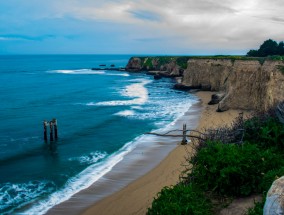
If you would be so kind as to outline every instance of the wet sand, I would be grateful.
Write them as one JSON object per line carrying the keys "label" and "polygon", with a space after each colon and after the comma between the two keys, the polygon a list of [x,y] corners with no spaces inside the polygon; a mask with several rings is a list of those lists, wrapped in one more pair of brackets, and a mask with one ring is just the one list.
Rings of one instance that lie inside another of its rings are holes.
{"label": "wet sand", "polygon": [[[70,199],[55,206],[48,210],[46,214],[55,215],[65,215],[63,214],[73,215],[82,214],[86,209],[91,207],[97,202],[109,196],[122,189],[147,173],[158,165],[170,152],[174,150],[181,141],[181,137],[164,137],[146,134],[139,137],[130,144],[135,146],[135,148],[124,156],[122,160],[117,164],[107,173],[97,181],[89,187],[73,195]],[[198,97],[196,97],[196,104],[193,104],[185,114],[174,122],[164,128],[158,130],[157,133],[164,133],[171,130],[182,129],[182,125],[186,122],[188,130],[195,128],[198,122],[201,111],[201,106],[199,101],[198,103]],[[180,130],[170,134],[181,134]],[[105,212],[99,212],[98,214],[105,214]],[[174,175],[179,175],[179,173],[175,173]]]}
{"label": "wet sand", "polygon": [[[175,185],[179,180],[180,173],[184,169],[183,164],[185,164],[185,157],[192,155],[192,149],[190,144],[184,146],[180,145],[176,146],[174,150],[169,153],[167,157],[163,160],[153,169],[117,192],[95,203],[80,214],[87,215],[113,215],[118,214],[122,215],[139,214],[146,214],[147,208],[150,207],[153,199],[164,186],[168,186]],[[201,100],[202,112],[199,120],[193,128],[196,128],[201,131],[207,128],[215,128],[222,125],[231,124],[241,111],[237,110],[231,110],[220,113],[216,112],[217,105],[207,105],[213,93],[211,92],[198,92],[197,95]],[[184,115],[185,121],[190,122],[190,115]]]}

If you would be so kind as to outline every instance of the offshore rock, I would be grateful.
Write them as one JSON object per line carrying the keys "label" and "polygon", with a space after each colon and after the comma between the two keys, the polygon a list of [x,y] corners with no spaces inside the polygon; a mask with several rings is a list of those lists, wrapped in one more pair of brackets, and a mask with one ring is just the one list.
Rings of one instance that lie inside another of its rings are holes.
{"label": "offshore rock", "polygon": [[284,214],[284,176],[282,176],[282,177],[273,182],[273,183],[267,194],[267,196],[263,211],[263,214],[266,215],[280,215]]}

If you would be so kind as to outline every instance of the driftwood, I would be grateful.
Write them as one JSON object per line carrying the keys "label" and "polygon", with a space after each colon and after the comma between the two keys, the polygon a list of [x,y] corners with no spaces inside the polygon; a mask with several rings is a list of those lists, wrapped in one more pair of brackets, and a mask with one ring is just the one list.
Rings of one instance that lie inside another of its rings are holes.
{"label": "driftwood", "polygon": [[[178,131],[183,132],[184,132],[183,130],[175,129],[177,130],[172,130],[167,132],[163,134],[156,133],[154,132],[149,132],[145,134],[149,134],[159,136],[177,137],[181,137],[185,136],[181,134],[179,135],[173,134],[169,134],[169,133]],[[203,140],[205,139],[201,136],[205,135],[203,133],[196,130],[192,130],[189,129],[185,131],[187,132],[195,132],[199,134],[200,135],[184,135],[189,138],[194,138],[202,140]]]}
{"label": "driftwood", "polygon": [[[190,133],[194,132],[198,133],[196,135],[192,134],[186,135],[186,137],[191,138],[197,139],[201,142],[210,141],[220,141],[224,143],[232,143],[241,144],[243,141],[244,133],[245,129],[237,129],[234,131],[229,131],[225,129],[215,129],[206,130],[205,133],[195,130],[191,130],[189,129],[185,131]],[[184,135],[180,134],[171,134],[169,133],[178,131],[183,132],[183,130],[171,130],[171,131],[161,134],[153,132],[149,132],[145,134],[149,134],[159,136],[178,137],[184,137]]]}
{"label": "driftwood", "polygon": [[[226,144],[241,144],[243,141],[245,131],[244,128],[244,120],[243,113],[240,113],[239,115],[232,124],[232,125],[228,127],[229,126],[222,127],[218,129],[208,129],[203,132],[197,131],[199,130],[186,129],[186,124],[183,125],[183,130],[175,129],[177,130],[172,130],[162,134],[153,132],[145,133],[148,134],[160,136],[178,137],[182,137],[181,145],[182,144],[186,144],[187,142],[186,137],[191,138],[192,141],[197,140],[198,144],[195,144],[201,146],[207,142],[205,141],[215,141],[222,142]],[[181,134],[170,134],[173,132],[181,132]],[[190,135],[186,134],[186,132],[190,132]]]}

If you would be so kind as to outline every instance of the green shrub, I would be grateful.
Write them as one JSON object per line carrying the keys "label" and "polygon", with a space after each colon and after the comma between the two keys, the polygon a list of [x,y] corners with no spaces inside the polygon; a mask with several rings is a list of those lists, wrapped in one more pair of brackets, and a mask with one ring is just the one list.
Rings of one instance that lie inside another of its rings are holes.
{"label": "green shrub", "polygon": [[281,156],[274,152],[274,150],[261,150],[257,145],[246,143],[242,145],[230,144],[224,144],[216,142],[209,142],[207,146],[201,149],[191,161],[192,165],[192,172],[189,177],[191,181],[193,181],[206,191],[214,191],[220,195],[239,196],[247,196],[255,192],[259,191],[259,185],[262,179],[264,173],[271,169],[281,166],[283,163]]}
{"label": "green shrub", "polygon": [[265,116],[263,117],[254,117],[251,119],[247,120],[244,124],[245,130],[246,130],[244,140],[255,143],[259,145],[264,148],[275,147],[279,150],[283,151],[284,149],[284,125],[279,122],[278,119],[269,116]]}
{"label": "green shrub", "polygon": [[189,59],[189,57],[178,57],[176,61],[177,62],[177,66],[178,64],[182,69],[186,69],[187,67],[187,62]]}
{"label": "green shrub", "polygon": [[179,215],[183,215],[187,214],[192,215],[208,215],[212,214],[211,209],[212,207],[210,202],[205,196],[202,191],[192,184],[186,185],[179,184],[173,187],[164,187],[152,203],[152,207],[148,209],[147,215],[173,215],[171,214]]}

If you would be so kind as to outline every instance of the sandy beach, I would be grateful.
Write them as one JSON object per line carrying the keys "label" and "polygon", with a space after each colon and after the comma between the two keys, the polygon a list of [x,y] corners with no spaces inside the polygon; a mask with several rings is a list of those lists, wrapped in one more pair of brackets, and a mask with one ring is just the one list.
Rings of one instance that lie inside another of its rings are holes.
{"label": "sandy beach", "polygon": [[[98,215],[102,214],[107,215],[121,214],[125,215],[132,214],[146,214],[147,208],[150,207],[153,199],[164,186],[168,186],[175,185],[179,180],[179,176],[184,167],[182,166],[185,162],[185,158],[192,150],[189,143],[189,145],[178,145],[159,165],[143,176],[128,185],[119,191],[99,201],[82,213],[84,215],[92,215],[96,214]],[[231,110],[220,113],[216,112],[217,105],[207,105],[213,93],[211,92],[198,92],[197,96],[201,99],[202,111],[197,127],[198,130],[202,130],[208,128],[215,128],[221,125],[230,124],[241,111],[237,110]]]}

